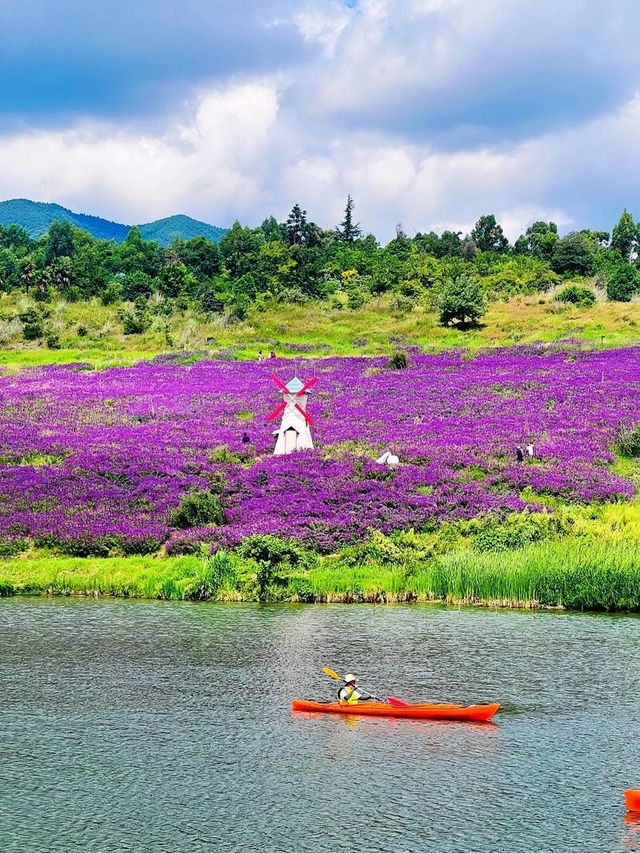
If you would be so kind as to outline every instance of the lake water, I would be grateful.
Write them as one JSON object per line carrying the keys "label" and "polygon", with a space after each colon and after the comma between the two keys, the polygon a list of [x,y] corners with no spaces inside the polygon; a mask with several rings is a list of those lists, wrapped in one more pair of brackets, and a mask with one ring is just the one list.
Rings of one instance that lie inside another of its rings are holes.
{"label": "lake water", "polygon": [[[344,848],[368,851],[490,851],[640,851],[640,825],[625,822],[621,789],[640,785],[640,620],[628,617],[520,613],[391,606],[250,606],[79,600],[13,599],[0,601],[0,851],[337,851]],[[289,703],[294,696],[331,698],[335,685],[320,673],[322,665],[359,672],[364,688],[413,700],[503,702],[495,726],[292,714]]]}

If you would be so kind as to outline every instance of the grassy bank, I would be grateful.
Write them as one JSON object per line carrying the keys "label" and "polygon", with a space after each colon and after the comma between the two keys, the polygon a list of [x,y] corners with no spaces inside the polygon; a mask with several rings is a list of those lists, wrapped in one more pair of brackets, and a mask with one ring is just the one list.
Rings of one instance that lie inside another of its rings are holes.
{"label": "grassy bank", "polygon": [[640,612],[640,538],[634,536],[638,513],[627,509],[627,522],[615,531],[616,522],[608,511],[610,531],[596,537],[588,534],[588,518],[578,535],[562,536],[499,551],[479,552],[467,535],[445,536],[452,547],[427,547],[427,537],[409,534],[410,545],[379,535],[373,542],[329,557],[314,557],[309,566],[266,566],[232,553],[200,554],[172,557],[163,555],[101,558],[72,558],[45,554],[21,556],[6,560],[0,566],[0,595],[85,595],[178,600],[348,602],[437,602],[498,607],[557,608],[631,612]]}
{"label": "grassy bank", "polygon": [[[52,305],[50,322],[58,335],[60,349],[49,349],[41,342],[25,342],[21,337],[19,324],[1,340],[0,365],[7,369],[51,363],[87,362],[98,368],[128,364],[169,351],[195,352],[195,357],[254,359],[259,351],[272,351],[283,357],[387,354],[402,345],[416,345],[429,352],[458,347],[502,346],[539,341],[553,342],[569,338],[581,340],[590,345],[613,347],[640,343],[640,302],[620,303],[599,301],[587,308],[557,301],[553,292],[491,303],[480,327],[466,331],[439,325],[436,312],[421,304],[408,311],[398,312],[390,296],[374,299],[357,309],[335,310],[328,302],[312,302],[300,305],[275,305],[263,311],[251,309],[245,321],[230,322],[225,316],[207,317],[190,309],[167,316],[159,313],[145,333],[125,335],[116,306],[103,306],[98,300],[82,303],[60,301]],[[0,296],[0,316],[11,316],[34,303],[22,296],[4,294]]]}

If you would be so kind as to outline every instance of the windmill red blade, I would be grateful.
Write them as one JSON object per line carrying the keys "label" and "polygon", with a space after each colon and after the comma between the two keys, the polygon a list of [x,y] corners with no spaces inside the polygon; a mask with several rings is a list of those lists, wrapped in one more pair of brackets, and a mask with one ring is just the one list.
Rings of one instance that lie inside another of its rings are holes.
{"label": "windmill red blade", "polygon": [[285,383],[281,380],[273,373],[271,373],[271,377],[274,382],[282,391],[286,393],[290,393]]}
{"label": "windmill red blade", "polygon": [[314,377],[309,380],[305,382],[301,389],[296,393],[296,396],[301,396],[308,390],[316,384],[318,380],[318,377]]}
{"label": "windmill red blade", "polygon": [[287,404],[286,402],[282,402],[271,414],[267,416],[266,421],[270,421],[274,419],[285,409]]}
{"label": "windmill red blade", "polygon": [[300,406],[296,402],[295,407],[304,417],[309,425],[314,425],[313,419],[311,417],[308,412],[307,412]]}

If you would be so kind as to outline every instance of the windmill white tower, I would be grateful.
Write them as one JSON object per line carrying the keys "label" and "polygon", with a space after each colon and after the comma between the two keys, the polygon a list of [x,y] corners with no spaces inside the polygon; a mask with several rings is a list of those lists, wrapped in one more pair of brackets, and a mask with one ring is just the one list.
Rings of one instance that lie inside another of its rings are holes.
{"label": "windmill white tower", "polygon": [[283,400],[267,418],[267,422],[273,420],[282,413],[282,420],[279,428],[272,433],[276,436],[274,455],[282,455],[305,449],[313,449],[313,443],[310,430],[313,421],[307,410],[308,393],[317,380],[317,376],[303,383],[297,376],[285,384],[274,374],[270,374],[273,380],[283,394]]}

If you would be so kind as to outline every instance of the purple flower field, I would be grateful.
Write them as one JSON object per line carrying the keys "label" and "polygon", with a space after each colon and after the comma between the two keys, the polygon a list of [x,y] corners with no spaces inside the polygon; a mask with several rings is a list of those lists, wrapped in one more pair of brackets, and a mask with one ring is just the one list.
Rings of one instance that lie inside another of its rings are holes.
{"label": "purple flower field", "polygon": [[[155,550],[165,541],[170,549],[185,538],[232,546],[250,534],[267,532],[298,538],[324,552],[365,537],[370,527],[384,531],[525,508],[523,488],[582,502],[633,497],[633,485],[608,470],[617,423],[640,420],[640,349],[589,351],[520,346],[471,357],[461,352],[412,357],[409,370],[387,370],[386,359],[342,358],[254,363],[202,362],[187,366],[147,362],[97,373],[78,366],[53,366],[0,377],[0,539],[29,539],[60,546],[118,536],[128,552]],[[269,375],[272,369],[287,382],[296,366],[302,380],[319,375],[309,406],[316,450],[283,457],[272,457],[274,424],[264,420],[281,398]],[[212,488],[221,491],[226,523],[215,528],[175,531],[168,521],[185,492]],[[401,467],[391,471],[372,461],[387,448],[400,457]],[[536,446],[534,462],[516,463],[514,446],[531,442]],[[246,431],[251,443],[241,442]]]}

